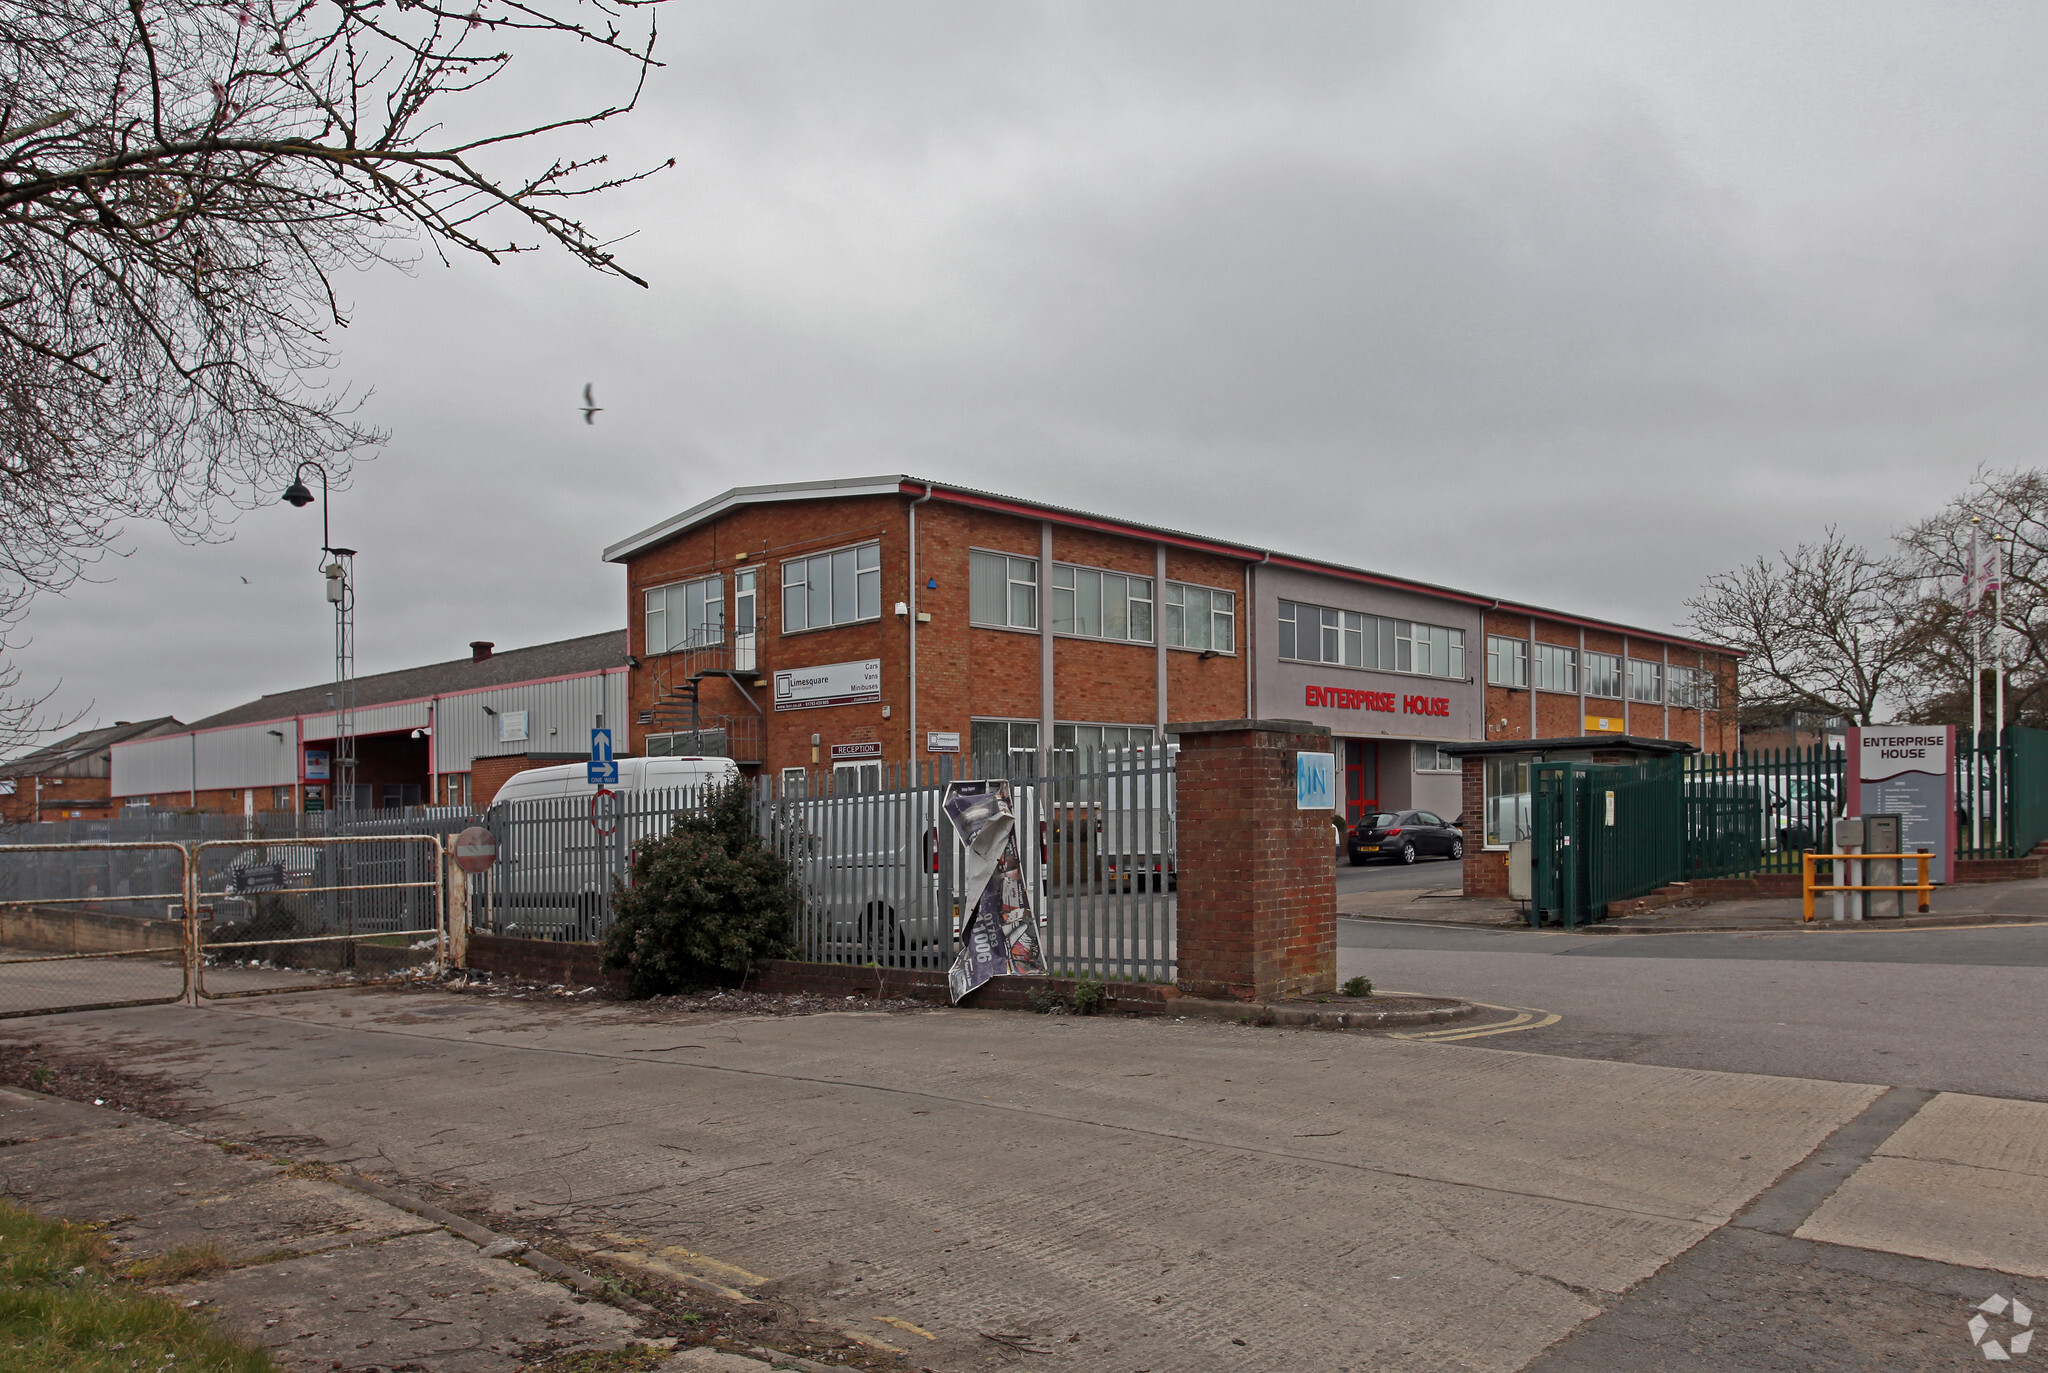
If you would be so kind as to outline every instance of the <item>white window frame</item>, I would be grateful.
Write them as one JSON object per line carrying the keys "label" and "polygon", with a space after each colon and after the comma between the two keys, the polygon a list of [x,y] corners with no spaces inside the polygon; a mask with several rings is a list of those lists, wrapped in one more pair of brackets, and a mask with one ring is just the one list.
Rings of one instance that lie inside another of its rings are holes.
{"label": "white window frame", "polygon": [[[878,621],[881,617],[880,540],[869,540],[782,561],[781,590],[783,609],[781,633],[787,635]],[[825,569],[825,619],[815,621],[811,615],[812,569],[821,566]],[[845,588],[850,615],[841,616],[839,565],[835,560],[842,555],[852,555],[852,580]],[[801,613],[792,610],[791,591],[800,591]],[[861,566],[871,552],[873,565]]]}
{"label": "white window frame", "polygon": [[1701,710],[1716,709],[1718,679],[1708,668],[1677,664],[1668,666],[1666,678],[1666,691],[1668,702],[1673,708]]}
{"label": "white window frame", "polygon": [[[1664,704],[1664,687],[1663,664],[1657,661],[1631,658],[1627,660],[1626,677],[1627,698],[1630,702],[1640,704]],[[1648,680],[1650,695],[1638,694],[1638,675]],[[1648,670],[1639,675],[1639,668]]]}
{"label": "white window frame", "polygon": [[[1581,678],[1586,696],[1599,699],[1618,700],[1626,699],[1626,674],[1622,659],[1619,655],[1588,649],[1581,657]],[[1594,671],[1596,663],[1604,669],[1611,666],[1613,690],[1600,689],[1605,683],[1597,683]]]}
{"label": "white window frame", "polygon": [[[1053,562],[1050,582],[1051,618],[1054,636],[1149,645],[1154,644],[1154,613],[1157,590],[1150,576],[1072,563]],[[1111,618],[1110,579],[1118,579],[1126,586],[1123,608],[1125,632],[1121,635],[1108,633]],[[1081,629],[1080,616],[1089,579],[1095,580],[1099,617],[1098,632],[1091,633]],[[1141,637],[1139,619],[1143,620]]]}
{"label": "white window frame", "polygon": [[835,761],[832,765],[831,787],[833,795],[873,794],[883,790],[884,765],[881,759],[867,758]]}
{"label": "white window frame", "polygon": [[[1012,771],[1006,774],[1012,776],[1036,776],[1040,748],[1038,736],[1042,724],[1039,720],[1008,717],[976,717],[970,720],[967,745],[969,767],[978,769],[977,761],[983,754],[976,746],[974,735],[976,726],[1000,725],[1004,727],[1004,753],[1006,758],[1027,757],[1030,765],[1020,772]],[[1031,730],[1031,741],[1029,745],[1019,745],[1016,740],[1016,729],[1021,726]]]}
{"label": "white window frame", "polygon": [[[1506,849],[1513,840],[1530,838],[1532,831],[1531,790],[1533,759],[1512,756],[1483,759],[1482,805],[1482,846],[1489,849]],[[1511,778],[1508,786],[1501,785],[1504,774]]]}
{"label": "white window frame", "polygon": [[[1284,599],[1280,600],[1276,621],[1276,656],[1287,661],[1455,681],[1465,680],[1465,631],[1458,628],[1397,619]],[[1305,632],[1314,646],[1314,654],[1302,652]],[[1417,658],[1427,658],[1430,665],[1418,671]],[[1294,653],[1284,651],[1287,638],[1293,638]]]}
{"label": "white window frame", "polygon": [[[1036,632],[1039,626],[1039,559],[992,549],[970,548],[970,566],[969,623],[977,627]],[[1001,560],[1003,564],[1002,621],[977,617],[976,608],[981,579],[995,572],[985,560]],[[1019,604],[1020,591],[1028,603],[1022,608]],[[1020,609],[1028,609],[1028,616],[1020,617]],[[1018,575],[1021,567],[1028,575]]]}
{"label": "white window frame", "polygon": [[1462,773],[1462,760],[1444,753],[1445,744],[1418,742],[1413,745],[1414,771],[1420,774]]}
{"label": "white window frame", "polygon": [[[692,577],[647,588],[643,594],[643,649],[647,656],[657,656],[690,648],[721,644],[724,638],[725,610],[722,575],[715,575]],[[689,623],[688,604],[692,590],[698,592],[700,608],[706,617],[701,624],[694,626]],[[679,614],[682,618],[683,637],[678,638],[670,629]]]}
{"label": "white window frame", "polygon": [[1578,667],[1577,650],[1572,647],[1538,641],[1531,661],[1530,682],[1536,690],[1560,694],[1577,695]]}
{"label": "white window frame", "polygon": [[735,569],[733,608],[731,627],[734,646],[734,669],[739,672],[756,670],[758,637],[760,628],[759,568]]}
{"label": "white window frame", "polygon": [[[1213,652],[1220,655],[1235,656],[1235,592],[1203,585],[1168,580],[1165,584],[1163,637],[1166,647],[1199,652]],[[1210,603],[1205,626],[1208,632],[1201,642],[1191,642],[1187,604],[1189,591],[1199,593]]]}
{"label": "white window frame", "polygon": [[809,770],[797,765],[796,767],[785,767],[780,770],[780,792],[785,797],[803,797],[808,795],[809,787]]}
{"label": "white window frame", "polygon": [[1488,635],[1486,643],[1487,661],[1487,681],[1489,685],[1525,690],[1529,684],[1529,663],[1527,640],[1499,635]]}

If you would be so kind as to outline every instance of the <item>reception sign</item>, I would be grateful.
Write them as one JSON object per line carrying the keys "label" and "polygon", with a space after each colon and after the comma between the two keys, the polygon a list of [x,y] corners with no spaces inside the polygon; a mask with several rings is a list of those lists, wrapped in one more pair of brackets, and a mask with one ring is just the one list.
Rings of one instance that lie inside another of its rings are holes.
{"label": "reception sign", "polygon": [[1850,730],[1848,766],[1852,771],[1847,810],[1851,815],[1896,814],[1901,816],[1902,847],[1908,854],[1925,849],[1931,856],[1930,879],[1938,884],[1949,881],[1956,841],[1957,813],[1954,784],[1955,730],[1953,726],[1863,726]]}

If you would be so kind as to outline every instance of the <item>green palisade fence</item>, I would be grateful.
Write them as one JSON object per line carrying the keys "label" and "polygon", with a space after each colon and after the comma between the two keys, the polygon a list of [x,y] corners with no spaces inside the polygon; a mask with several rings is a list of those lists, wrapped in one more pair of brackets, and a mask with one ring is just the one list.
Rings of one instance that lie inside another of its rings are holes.
{"label": "green palisade fence", "polygon": [[2024,856],[2048,838],[2048,731],[2014,726],[2006,731],[2009,770],[2007,791],[2009,856]]}
{"label": "green palisade fence", "polygon": [[1685,761],[1685,868],[1688,879],[1799,872],[1801,853],[1811,848],[1825,851],[1832,838],[1832,820],[1845,812],[1844,753],[1818,745],[1803,749],[1741,751],[1733,754],[1693,756]]}

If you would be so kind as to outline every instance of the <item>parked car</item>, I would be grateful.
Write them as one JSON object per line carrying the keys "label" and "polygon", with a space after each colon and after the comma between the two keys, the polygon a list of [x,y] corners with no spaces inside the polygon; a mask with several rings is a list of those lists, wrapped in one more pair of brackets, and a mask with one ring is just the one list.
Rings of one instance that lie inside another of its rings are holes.
{"label": "parked car", "polygon": [[1462,860],[1464,849],[1463,835],[1459,829],[1431,812],[1415,810],[1367,814],[1352,830],[1347,849],[1350,863],[1356,867],[1378,859],[1410,864],[1425,855]]}

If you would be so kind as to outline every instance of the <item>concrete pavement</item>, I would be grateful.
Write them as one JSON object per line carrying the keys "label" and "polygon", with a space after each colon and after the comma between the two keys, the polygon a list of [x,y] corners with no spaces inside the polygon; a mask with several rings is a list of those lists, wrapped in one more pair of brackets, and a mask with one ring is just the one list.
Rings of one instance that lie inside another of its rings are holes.
{"label": "concrete pavement", "polygon": [[45,1044],[58,1036],[196,1081],[210,1131],[291,1140],[297,1150],[419,1186],[451,1186],[504,1226],[628,1263],[637,1258],[788,1303],[902,1347],[907,1322],[916,1365],[952,1369],[1014,1366],[1001,1336],[1032,1340],[1034,1369],[1517,1369],[1710,1233],[1881,1093],[1878,1087],[1506,1054],[1329,1032],[971,1012],[666,1021],[634,1007],[547,1008],[436,994],[363,993],[282,998],[198,1013],[173,1008],[76,1016],[36,1027]]}

